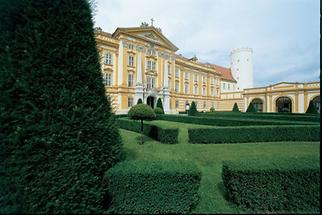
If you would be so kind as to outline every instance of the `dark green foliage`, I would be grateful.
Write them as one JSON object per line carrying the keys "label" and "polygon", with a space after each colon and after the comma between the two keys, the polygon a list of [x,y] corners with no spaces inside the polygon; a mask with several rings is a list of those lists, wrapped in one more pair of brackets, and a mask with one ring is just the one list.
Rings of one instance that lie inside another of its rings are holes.
{"label": "dark green foliage", "polygon": [[287,141],[320,141],[320,125],[287,125],[289,126],[282,125],[279,126],[262,126],[236,127],[214,128],[204,128],[188,129],[189,142],[194,143],[227,143],[260,142]]}
{"label": "dark green foliage", "polygon": [[191,117],[193,116],[173,115],[159,115],[158,114],[157,119],[162,120],[189,123],[206,125],[223,126],[242,126],[263,125],[303,125],[318,124],[316,123],[311,122],[289,121],[267,120],[255,119],[240,118],[218,117],[200,117],[200,115]]}
{"label": "dark green foliage", "polygon": [[310,157],[299,157],[279,159],[247,159],[231,161],[224,161],[222,174],[224,185],[226,189],[228,200],[244,208],[250,209],[253,211],[268,213],[266,212],[278,212],[315,213],[319,213],[320,201],[320,166],[319,157]]}
{"label": "dark green foliage", "polygon": [[234,103],[234,105],[232,111],[235,112],[240,112],[239,108],[238,107],[237,103]]}
{"label": "dark green foliage", "polygon": [[176,213],[174,214],[189,213],[195,207],[199,199],[198,193],[201,177],[201,173],[197,166],[190,161],[170,160],[150,160],[148,161],[142,160],[122,162],[118,164],[107,172],[106,177],[106,183],[109,189],[109,194],[112,200],[111,205],[110,212],[118,214],[163,214]]}
{"label": "dark green foliage", "polygon": [[193,116],[197,115],[198,112],[197,109],[196,105],[194,101],[193,100],[188,111],[188,115],[191,116]]}
{"label": "dark green foliage", "polygon": [[137,104],[142,104],[143,103],[141,98],[139,98]]}
{"label": "dark green foliage", "polygon": [[158,98],[156,107],[161,108],[164,113],[163,105],[161,99],[162,98]]}
{"label": "dark green foliage", "polygon": [[309,104],[308,109],[307,107],[306,113],[315,114],[317,114],[318,113],[316,107],[314,106],[313,101],[310,101]]}
{"label": "dark green foliage", "polygon": [[154,110],[155,114],[164,114],[164,113],[163,109],[162,109],[158,107],[157,106]]}
{"label": "dark green foliage", "polygon": [[249,113],[245,112],[241,113],[227,112],[217,112],[219,111],[212,113],[199,113],[198,116],[207,118],[211,117],[215,118],[219,117],[236,118],[246,118],[250,119],[269,120],[280,120],[293,121],[314,122],[320,122],[320,115],[314,115],[287,113],[289,114],[279,113],[261,113],[263,112],[257,113]]}
{"label": "dark green foliage", "polygon": [[213,107],[211,107],[209,111],[211,112],[215,112],[215,108]]}
{"label": "dark green foliage", "polygon": [[252,102],[250,102],[250,103],[246,111],[246,112],[250,112],[253,113],[257,112]]}
{"label": "dark green foliage", "polygon": [[39,0],[0,0],[0,14],[1,18],[0,31],[0,129],[1,151],[0,213],[101,213],[103,210],[101,202],[106,191],[101,185],[104,172],[119,160],[121,143],[120,138],[109,101],[106,97],[104,89],[93,30],[93,26],[90,7],[86,0],[61,1]]}
{"label": "dark green foliage", "polygon": [[[143,134],[150,137],[151,138],[161,142],[161,143],[165,143],[172,144],[178,143],[178,135],[179,129],[175,129],[163,128],[153,125],[145,123],[143,126]],[[123,118],[118,120],[119,126],[123,129],[130,130],[136,132],[141,132],[141,125],[139,122],[128,120],[130,119],[128,119]]]}
{"label": "dark green foliage", "polygon": [[156,116],[153,110],[149,105],[143,104],[139,104],[132,106],[128,113],[128,117],[131,119],[140,120],[150,120],[155,118]]}

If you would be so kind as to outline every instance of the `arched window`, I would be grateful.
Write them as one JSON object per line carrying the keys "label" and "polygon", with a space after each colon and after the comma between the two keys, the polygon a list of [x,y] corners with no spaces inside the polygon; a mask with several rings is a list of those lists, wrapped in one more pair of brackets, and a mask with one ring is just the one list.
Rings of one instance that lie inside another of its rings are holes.
{"label": "arched window", "polygon": [[291,99],[287,97],[281,97],[276,100],[276,111],[279,112],[292,112],[292,106]]}
{"label": "arched window", "polygon": [[261,99],[257,98],[252,100],[253,105],[257,112],[263,112],[263,101]]}
{"label": "arched window", "polygon": [[318,113],[320,113],[320,96],[317,96],[312,99],[313,104],[317,110]]}

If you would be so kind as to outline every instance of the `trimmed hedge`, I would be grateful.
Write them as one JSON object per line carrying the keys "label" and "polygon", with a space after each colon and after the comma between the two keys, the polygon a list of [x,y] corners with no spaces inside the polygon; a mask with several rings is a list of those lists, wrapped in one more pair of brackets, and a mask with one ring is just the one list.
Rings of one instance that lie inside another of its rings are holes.
{"label": "trimmed hedge", "polygon": [[210,117],[215,118],[219,117],[240,118],[256,119],[265,120],[280,120],[308,122],[320,122],[320,115],[297,114],[276,113],[256,113],[242,112],[238,113],[230,112],[216,112],[210,113],[212,112],[207,112],[205,113],[198,113],[199,118],[200,117]]}
{"label": "trimmed hedge", "polygon": [[[179,129],[175,129],[163,128],[153,125],[145,123],[143,126],[143,134],[150,137],[151,138],[161,142],[161,143],[165,143],[172,144],[178,143],[178,137]],[[130,120],[126,118],[120,118],[117,120],[120,127],[120,128],[140,133],[141,131],[141,125],[139,121]]]}
{"label": "trimmed hedge", "polygon": [[215,117],[217,118],[211,117],[190,116],[178,115],[159,115],[158,114],[157,119],[162,120],[180,122],[185,123],[189,123],[205,125],[222,126],[244,126],[265,125],[303,125],[312,124],[316,125],[318,123],[308,122],[304,122],[284,121],[272,120],[250,119],[241,118],[223,117]]}
{"label": "trimmed hedge", "polygon": [[200,128],[188,129],[189,141],[191,143],[232,143],[255,142],[262,142],[285,141],[320,141],[320,125],[294,125],[292,126],[254,126],[236,127],[214,128]]}
{"label": "trimmed hedge", "polygon": [[195,164],[190,161],[170,160],[166,161],[162,160],[149,161],[143,160],[121,162],[106,173],[105,182],[109,189],[109,196],[111,203],[109,212],[119,214],[149,214],[188,213],[198,202],[199,198],[198,193],[201,177],[201,172]]}
{"label": "trimmed hedge", "polygon": [[224,161],[222,173],[223,181],[225,187],[228,200],[238,205],[238,206],[256,211],[266,212],[304,212],[311,213],[320,211],[320,166],[319,157],[302,157],[298,158],[289,158],[269,160],[265,159],[248,159],[239,161]]}

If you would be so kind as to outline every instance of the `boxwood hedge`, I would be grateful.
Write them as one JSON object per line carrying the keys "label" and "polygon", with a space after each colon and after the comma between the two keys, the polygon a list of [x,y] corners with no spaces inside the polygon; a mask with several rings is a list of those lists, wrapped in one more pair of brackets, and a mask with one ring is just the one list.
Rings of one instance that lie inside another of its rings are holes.
{"label": "boxwood hedge", "polygon": [[190,161],[168,160],[138,160],[134,161],[126,161],[118,164],[106,173],[105,183],[109,190],[110,207],[109,212],[119,214],[149,214],[188,213],[198,202],[198,190],[201,178],[201,173],[195,164]]}
{"label": "boxwood hedge", "polygon": [[[161,142],[164,143],[173,144],[178,143],[178,135],[179,129],[176,129],[162,128],[155,125],[150,125],[152,124],[145,123],[143,126],[143,133],[147,136],[151,137],[151,138]],[[119,118],[118,121],[120,128],[133,131],[136,132],[141,132],[141,125],[139,121],[130,120],[126,118]]]}
{"label": "boxwood hedge", "polygon": [[263,120],[281,120],[292,121],[311,122],[320,122],[320,115],[299,114],[291,113],[293,114],[279,113],[248,113],[242,112],[244,113],[224,112],[207,112],[205,113],[199,113],[198,116],[201,117],[211,117],[215,118],[219,117],[240,118],[256,119]]}
{"label": "boxwood hedge", "polygon": [[287,158],[270,160],[264,159],[249,159],[230,161],[224,161],[223,164],[222,176],[228,200],[243,208],[247,208],[254,211],[266,212],[305,212],[309,213],[314,212],[319,212],[320,202],[320,166],[319,157],[300,157],[298,158]]}
{"label": "boxwood hedge", "polygon": [[253,126],[233,127],[211,128],[200,128],[188,129],[189,143],[227,143],[260,142],[285,141],[320,141],[320,125],[295,125],[289,126],[281,125],[279,126]]}
{"label": "boxwood hedge", "polygon": [[288,121],[271,120],[253,119],[242,118],[222,117],[203,117],[193,116],[173,115],[159,115],[156,119],[162,120],[179,122],[186,123],[200,124],[204,125],[223,126],[242,126],[263,125],[296,125],[301,124],[299,125],[310,124],[318,124],[316,123],[310,122]]}

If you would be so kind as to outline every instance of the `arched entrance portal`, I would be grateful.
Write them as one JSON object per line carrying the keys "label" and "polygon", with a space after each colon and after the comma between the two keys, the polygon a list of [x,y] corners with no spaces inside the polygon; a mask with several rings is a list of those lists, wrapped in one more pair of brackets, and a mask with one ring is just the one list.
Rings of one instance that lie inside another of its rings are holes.
{"label": "arched entrance portal", "polygon": [[255,99],[254,100],[253,98],[252,103],[257,113],[258,112],[263,112],[263,101],[261,99],[257,98]]}
{"label": "arched entrance portal", "polygon": [[153,108],[154,108],[155,104],[155,97],[151,96],[148,96],[147,99],[147,104]]}
{"label": "arched entrance portal", "polygon": [[313,98],[312,101],[312,102],[318,113],[320,113],[320,96],[317,96]]}
{"label": "arched entrance portal", "polygon": [[290,98],[286,97],[281,97],[276,100],[276,111],[279,112],[290,112],[291,114],[292,110],[292,102]]}

